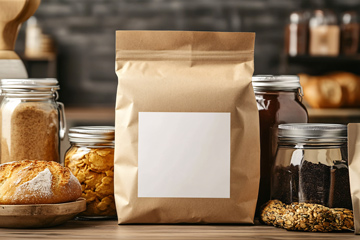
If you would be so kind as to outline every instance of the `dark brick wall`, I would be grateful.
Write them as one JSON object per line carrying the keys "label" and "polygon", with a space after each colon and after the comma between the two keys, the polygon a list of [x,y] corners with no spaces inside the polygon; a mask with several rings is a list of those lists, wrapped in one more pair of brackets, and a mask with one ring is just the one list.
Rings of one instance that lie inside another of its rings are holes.
{"label": "dark brick wall", "polygon": [[[283,45],[283,29],[290,12],[301,9],[322,8],[332,8],[339,12],[345,10],[360,10],[360,0],[309,0],[305,1],[297,0],[42,0],[41,5],[35,15],[38,19],[45,33],[52,35],[57,41],[59,52],[58,77],[62,88],[61,98],[67,105],[78,106],[86,106],[93,105],[114,106],[117,81],[114,71],[115,47],[115,30],[175,30],[232,31],[247,31],[256,32],[255,69],[255,74],[278,74]],[[17,50],[21,52],[24,42],[24,32],[22,28],[17,44]]]}

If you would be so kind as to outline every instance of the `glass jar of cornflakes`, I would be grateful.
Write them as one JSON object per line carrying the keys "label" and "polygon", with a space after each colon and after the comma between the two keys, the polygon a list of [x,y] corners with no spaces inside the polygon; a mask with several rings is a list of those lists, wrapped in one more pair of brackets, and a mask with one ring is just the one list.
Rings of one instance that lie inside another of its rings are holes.
{"label": "glass jar of cornflakes", "polygon": [[71,146],[66,153],[65,158],[65,166],[69,168],[78,179],[82,186],[82,197],[86,198],[87,206],[87,210],[78,215],[83,218],[116,218],[116,213],[114,197],[114,183],[113,179],[114,175],[114,127],[110,126],[88,126],[86,127],[74,127],[69,129],[69,138]]}

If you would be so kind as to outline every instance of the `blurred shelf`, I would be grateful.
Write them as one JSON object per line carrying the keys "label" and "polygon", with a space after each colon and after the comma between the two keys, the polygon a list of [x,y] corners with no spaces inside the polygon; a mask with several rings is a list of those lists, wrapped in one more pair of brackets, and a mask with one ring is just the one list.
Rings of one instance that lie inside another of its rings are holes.
{"label": "blurred shelf", "polygon": [[308,108],[309,120],[310,122],[314,122],[335,123],[341,123],[345,124],[353,122],[359,122],[360,124],[360,108],[356,108],[332,109],[320,109]]}
{"label": "blurred shelf", "polygon": [[20,56],[23,61],[55,61],[57,57],[57,55],[56,54],[52,54],[36,55],[31,56],[23,54]]}
{"label": "blurred shelf", "polygon": [[66,117],[67,121],[86,122],[114,122],[115,120],[115,108],[109,107],[100,107],[82,108],[66,107],[65,110]]}
{"label": "blurred shelf", "polygon": [[341,109],[320,109],[308,108],[307,111],[308,109],[309,116],[314,117],[360,117],[360,108],[354,108],[345,109],[347,108]]}
{"label": "blurred shelf", "polygon": [[279,69],[281,74],[295,74],[304,73],[312,75],[321,75],[326,74],[330,72],[344,71],[349,72],[360,75],[360,68],[358,67],[360,63],[360,53],[355,55],[341,55],[332,57],[330,56],[314,56],[306,55],[294,56],[282,55]]}
{"label": "blurred shelf", "polygon": [[312,63],[337,63],[342,62],[340,63],[349,62],[355,62],[360,61],[360,54],[356,54],[358,55],[353,55],[345,56],[347,55],[331,56],[308,56],[310,55],[297,56],[291,57],[293,56],[287,56],[288,63],[299,63],[297,64]]}

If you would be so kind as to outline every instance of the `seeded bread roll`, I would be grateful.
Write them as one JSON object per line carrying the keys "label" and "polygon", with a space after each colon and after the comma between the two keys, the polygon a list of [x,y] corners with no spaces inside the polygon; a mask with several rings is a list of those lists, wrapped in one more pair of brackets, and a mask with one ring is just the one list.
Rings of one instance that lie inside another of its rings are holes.
{"label": "seeded bread roll", "polygon": [[58,163],[51,161],[26,160],[22,161],[0,164],[0,204],[6,204],[10,205],[21,204],[50,204],[74,201],[81,196],[82,192],[80,183],[68,168],[64,168]]}

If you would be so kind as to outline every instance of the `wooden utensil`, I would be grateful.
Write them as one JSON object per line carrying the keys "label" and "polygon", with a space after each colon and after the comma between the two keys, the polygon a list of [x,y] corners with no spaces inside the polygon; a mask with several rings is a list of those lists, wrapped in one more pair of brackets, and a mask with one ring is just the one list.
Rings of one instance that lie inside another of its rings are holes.
{"label": "wooden utensil", "polygon": [[22,62],[19,57],[14,51],[15,43],[18,33],[21,24],[34,14],[39,5],[41,0],[0,0],[0,78],[27,78],[27,73],[25,68]]}

